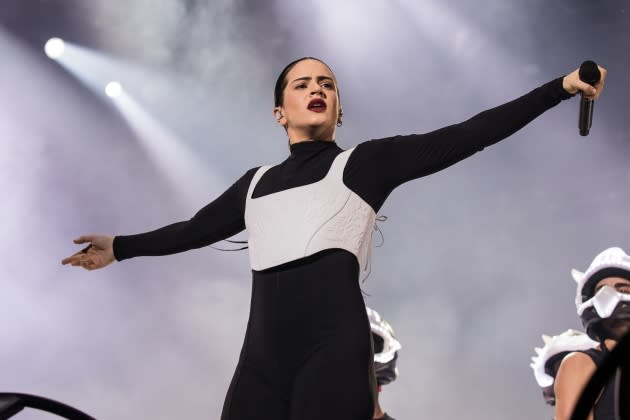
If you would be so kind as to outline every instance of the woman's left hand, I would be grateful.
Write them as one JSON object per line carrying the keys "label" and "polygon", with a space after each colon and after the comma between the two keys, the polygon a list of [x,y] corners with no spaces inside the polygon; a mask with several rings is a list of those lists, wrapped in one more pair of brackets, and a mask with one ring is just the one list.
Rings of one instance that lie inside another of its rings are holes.
{"label": "woman's left hand", "polygon": [[73,255],[62,260],[63,265],[71,264],[73,266],[80,266],[87,270],[92,270],[102,268],[115,261],[113,249],[113,243],[114,237],[105,235],[84,235],[74,240],[74,244],[81,244],[88,243],[88,246]]}
{"label": "woman's left hand", "polygon": [[563,78],[563,86],[564,90],[571,94],[575,94],[580,91],[584,92],[585,97],[592,99],[597,99],[601,93],[604,87],[607,70],[600,66],[598,66],[601,76],[599,81],[593,86],[580,80],[579,75],[579,69],[577,69]]}

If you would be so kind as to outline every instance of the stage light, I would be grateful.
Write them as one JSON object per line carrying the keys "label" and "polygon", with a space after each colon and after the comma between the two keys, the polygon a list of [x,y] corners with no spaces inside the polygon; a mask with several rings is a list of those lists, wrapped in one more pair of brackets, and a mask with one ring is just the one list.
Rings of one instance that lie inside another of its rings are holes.
{"label": "stage light", "polygon": [[52,59],[56,59],[60,58],[63,54],[65,49],[65,44],[63,40],[55,37],[48,40],[45,45],[44,49],[47,56]]}
{"label": "stage light", "polygon": [[122,87],[120,83],[116,81],[111,81],[106,85],[105,92],[110,98],[116,98],[120,96],[122,92]]}

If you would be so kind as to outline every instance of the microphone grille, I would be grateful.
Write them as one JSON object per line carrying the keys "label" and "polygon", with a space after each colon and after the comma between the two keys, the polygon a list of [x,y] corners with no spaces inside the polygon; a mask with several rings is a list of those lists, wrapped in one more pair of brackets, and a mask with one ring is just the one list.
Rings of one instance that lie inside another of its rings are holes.
{"label": "microphone grille", "polygon": [[595,85],[600,80],[601,76],[599,69],[597,65],[594,61],[588,60],[582,63],[579,69],[579,76],[580,80],[591,85]]}

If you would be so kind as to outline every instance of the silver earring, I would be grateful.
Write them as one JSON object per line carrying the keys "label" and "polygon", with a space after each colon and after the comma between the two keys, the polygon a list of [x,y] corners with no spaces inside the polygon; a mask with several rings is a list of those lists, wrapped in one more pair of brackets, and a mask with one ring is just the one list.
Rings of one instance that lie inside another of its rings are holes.
{"label": "silver earring", "polygon": [[341,127],[342,125],[342,121],[338,121],[336,125],[337,127]]}

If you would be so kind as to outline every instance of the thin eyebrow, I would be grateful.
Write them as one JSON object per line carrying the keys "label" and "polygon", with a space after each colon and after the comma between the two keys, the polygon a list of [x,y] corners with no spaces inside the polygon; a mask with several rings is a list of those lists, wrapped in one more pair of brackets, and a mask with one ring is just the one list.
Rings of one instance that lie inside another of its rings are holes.
{"label": "thin eyebrow", "polygon": [[[308,76],[304,76],[306,77],[301,77],[294,80],[290,83],[294,83],[298,81],[308,81],[312,80],[312,78]],[[328,80],[333,81],[333,78],[329,76],[325,76],[321,75],[323,76],[317,76],[317,81],[320,82],[323,80]]]}

